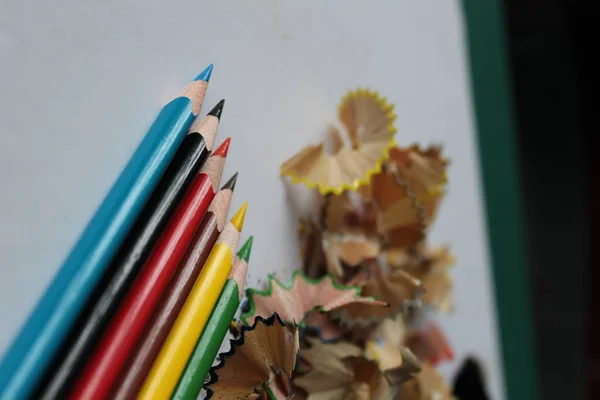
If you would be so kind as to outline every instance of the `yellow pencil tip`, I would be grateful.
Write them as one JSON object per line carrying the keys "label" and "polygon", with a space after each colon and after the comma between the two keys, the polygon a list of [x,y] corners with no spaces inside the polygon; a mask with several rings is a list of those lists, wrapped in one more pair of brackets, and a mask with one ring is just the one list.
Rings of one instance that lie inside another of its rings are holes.
{"label": "yellow pencil tip", "polygon": [[231,219],[231,223],[235,226],[239,233],[240,231],[241,233],[246,214],[247,206],[248,206],[248,202],[246,201],[235,214]]}

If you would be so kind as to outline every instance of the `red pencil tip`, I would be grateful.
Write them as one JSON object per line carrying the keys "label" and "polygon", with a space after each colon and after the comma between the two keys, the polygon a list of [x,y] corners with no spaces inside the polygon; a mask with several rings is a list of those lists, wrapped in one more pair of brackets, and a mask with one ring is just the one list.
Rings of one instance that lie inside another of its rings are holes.
{"label": "red pencil tip", "polygon": [[212,156],[219,156],[224,158],[227,156],[231,139],[229,137],[225,139],[225,141],[213,152]]}

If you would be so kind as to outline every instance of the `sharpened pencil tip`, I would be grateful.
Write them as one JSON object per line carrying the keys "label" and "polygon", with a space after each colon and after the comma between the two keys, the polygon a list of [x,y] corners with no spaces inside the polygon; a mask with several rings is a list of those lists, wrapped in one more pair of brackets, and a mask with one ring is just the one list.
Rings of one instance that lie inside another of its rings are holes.
{"label": "sharpened pencil tip", "polygon": [[253,236],[250,236],[247,240],[242,246],[239,250],[237,254],[238,257],[248,263],[249,261],[250,256],[253,242]]}
{"label": "sharpened pencil tip", "polygon": [[213,64],[211,63],[208,67],[201,72],[194,80],[195,81],[203,80],[207,82],[209,82],[212,72],[213,68]]}
{"label": "sharpened pencil tip", "polygon": [[230,144],[231,138],[229,137],[224,140],[224,141],[212,154],[211,156],[219,156],[223,158],[227,156]]}
{"label": "sharpened pencil tip", "polygon": [[223,106],[224,108],[225,99],[223,99],[207,114],[213,116],[220,120],[222,114]]}
{"label": "sharpened pencil tip", "polygon": [[238,231],[239,232],[241,232],[243,227],[245,217],[248,204],[247,200],[235,214],[230,221]]}
{"label": "sharpened pencil tip", "polygon": [[221,189],[222,190],[229,189],[232,191],[234,190],[238,175],[237,171],[223,186]]}

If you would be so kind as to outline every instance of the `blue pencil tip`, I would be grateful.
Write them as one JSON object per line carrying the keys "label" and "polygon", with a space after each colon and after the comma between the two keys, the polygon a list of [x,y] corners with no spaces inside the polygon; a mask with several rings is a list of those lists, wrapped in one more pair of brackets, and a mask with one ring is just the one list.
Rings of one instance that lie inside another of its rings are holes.
{"label": "blue pencil tip", "polygon": [[213,64],[212,63],[204,70],[194,79],[195,81],[202,80],[208,82],[210,79],[213,68]]}

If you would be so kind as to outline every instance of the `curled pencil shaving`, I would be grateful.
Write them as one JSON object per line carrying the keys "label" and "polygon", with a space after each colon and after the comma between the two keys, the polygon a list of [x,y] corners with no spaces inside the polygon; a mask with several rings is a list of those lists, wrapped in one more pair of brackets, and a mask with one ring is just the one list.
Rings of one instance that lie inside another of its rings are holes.
{"label": "curled pencil shaving", "polygon": [[422,361],[429,363],[435,366],[441,362],[446,361],[454,361],[454,356],[453,351],[445,335],[438,325],[434,322],[430,321],[426,325],[408,333],[405,339],[405,343],[421,362]]}
{"label": "curled pencil shaving", "polygon": [[417,245],[410,248],[387,249],[382,253],[385,257],[385,264],[392,270],[400,268],[412,271],[426,261],[426,256],[427,246],[426,242],[422,242]]}
{"label": "curled pencil shaving", "polygon": [[385,319],[374,329],[366,343],[365,350],[366,357],[377,362],[382,370],[392,368],[400,363],[403,358],[403,351],[406,334],[406,326],[402,314],[398,314],[394,317]]}
{"label": "curled pencil shaving", "polygon": [[378,241],[360,234],[344,234],[323,232],[313,221],[306,219],[301,219],[299,232],[300,240],[300,251],[303,261],[303,270],[309,278],[317,278],[325,274],[330,273],[337,277],[342,277],[344,273],[344,267],[352,268],[361,265],[364,261],[375,258],[379,253],[380,249]]}
{"label": "curled pencil shaving", "polygon": [[343,276],[344,272],[342,263],[349,267],[356,267],[361,265],[364,261],[376,258],[380,251],[379,241],[371,238],[368,238],[361,234],[347,234],[325,233],[323,239],[323,246],[325,254],[327,272],[331,273],[338,277]]}
{"label": "curled pencil shaving", "polygon": [[426,209],[418,202],[416,194],[412,192],[408,182],[401,177],[396,170],[392,169],[386,163],[386,168],[380,173],[374,176],[370,186],[361,191],[365,199],[374,203],[378,211],[378,229],[384,240],[385,249],[396,248],[408,248],[416,245],[423,240],[426,232]]}
{"label": "curled pencil shaving", "polygon": [[340,339],[344,333],[341,327],[333,321],[329,313],[322,313],[317,310],[307,312],[304,320],[305,328],[306,330],[314,333],[324,342],[329,342]]}
{"label": "curled pencil shaving", "polygon": [[406,358],[393,368],[382,371],[375,362],[365,358],[361,348],[348,342],[341,342],[330,344],[326,344],[314,339],[308,339],[311,347],[303,350],[302,356],[311,367],[308,372],[294,379],[294,384],[308,393],[308,400],[367,399],[381,400],[391,398],[392,394],[398,391],[400,386],[406,381],[412,378],[419,369],[418,363],[407,350]]}
{"label": "curled pencil shaving", "polygon": [[324,142],[308,146],[282,164],[280,170],[282,176],[289,176],[294,184],[302,182],[309,188],[317,188],[321,194],[339,194],[346,190],[355,190],[360,186],[369,182],[372,175],[380,171],[383,163],[388,157],[389,149],[395,145],[393,139],[396,129],[393,124],[396,118],[392,106],[375,92],[361,88],[347,93],[338,109],[338,119],[346,134],[348,144],[346,145],[340,130],[332,125],[328,132],[331,147],[329,155]]}
{"label": "curled pencil shaving", "polygon": [[368,358],[377,361],[383,370],[391,365],[395,365],[402,356],[401,351],[406,345],[419,360],[435,365],[443,361],[452,361],[454,357],[452,349],[444,333],[434,321],[428,321],[415,328],[408,328],[405,321],[405,317],[400,313],[394,317],[384,319],[371,333],[365,345],[365,353]]}
{"label": "curled pencil shaving", "polygon": [[389,171],[395,175],[395,179],[405,182],[411,193],[416,199],[416,205],[421,208],[423,221],[426,228],[430,226],[435,216],[440,203],[445,193],[444,187],[447,182],[446,169],[449,163],[441,154],[441,147],[432,146],[423,150],[417,145],[413,145],[407,149],[399,148],[395,148],[390,151],[390,158],[386,166]]}
{"label": "curled pencil shaving", "polygon": [[[221,399],[244,399],[261,398],[271,382],[276,387],[278,375],[290,378],[294,369],[299,348],[299,340],[298,329],[295,324],[284,324],[276,313],[265,319],[258,316],[251,327],[242,326],[240,338],[229,341],[231,348],[228,352],[219,354],[220,362],[210,370],[205,386],[208,398]],[[286,391],[283,387],[274,391]]]}
{"label": "curled pencil shaving", "polygon": [[414,379],[400,386],[400,389],[398,398],[404,400],[457,400],[452,394],[452,390],[446,382],[443,376],[436,371],[432,366],[427,363],[421,363],[421,371]]}
{"label": "curled pencil shaving", "polygon": [[390,157],[386,164],[389,169],[398,173],[415,194],[419,203],[423,205],[443,195],[444,191],[444,186],[447,182],[446,169],[449,163],[441,154],[441,147],[437,146],[431,146],[425,149],[421,149],[419,145],[414,145],[407,148],[396,147],[390,150]]}
{"label": "curled pencil shaving", "polygon": [[[291,383],[291,379],[283,374],[271,371],[271,376],[268,381],[263,383],[261,390],[257,390],[246,397],[242,397],[242,399],[253,400],[281,400],[298,399]],[[238,400],[238,397],[230,397],[231,400]]]}
{"label": "curled pencil shaving", "polygon": [[266,384],[266,389],[267,390],[263,391],[261,400],[283,400],[296,399],[298,398],[294,392],[294,389],[292,385],[291,378],[288,376],[280,373],[278,374],[274,374],[268,384]]}
{"label": "curled pencil shaving", "polygon": [[393,269],[403,269],[414,277],[422,282],[425,292],[421,299],[424,304],[430,305],[442,312],[449,312],[452,308],[452,280],[449,271],[450,267],[456,262],[448,247],[433,248],[423,245],[417,248],[417,252],[411,255],[406,252],[397,252],[391,256],[388,253],[388,265]]}
{"label": "curled pencil shaving", "polygon": [[449,269],[454,263],[454,258],[449,252],[449,248],[442,248],[427,255],[427,259],[426,267],[421,270],[422,274],[416,273],[416,277],[422,279],[426,291],[422,302],[431,305],[443,312],[447,312],[451,311],[453,306],[452,295],[452,279],[449,273]]}
{"label": "curled pencil shaving", "polygon": [[322,215],[321,222],[321,228],[328,232],[346,233],[359,232],[367,236],[375,236],[378,232],[377,221],[378,217],[376,208],[373,202],[365,202],[360,193],[365,190],[362,186],[358,192],[354,192],[346,191],[338,195],[330,195],[318,197],[316,204],[320,215]]}
{"label": "curled pencil shaving", "polygon": [[334,311],[334,315],[346,329],[350,329],[357,326],[363,327],[367,327],[377,323],[386,317],[393,315],[411,306],[419,306],[421,297],[423,292],[423,287],[421,282],[403,270],[385,271],[376,264],[371,264],[368,269],[369,275],[368,279],[362,284],[362,293],[366,296],[371,296],[390,305],[388,308],[377,308],[369,309],[364,307],[360,304],[351,304]]}
{"label": "curled pencil shaving", "polygon": [[283,284],[273,276],[269,276],[268,287],[264,292],[253,289],[248,290],[248,302],[250,309],[241,316],[242,321],[248,325],[253,324],[256,317],[273,314],[275,311],[285,321],[302,321],[307,312],[317,309],[323,312],[327,312],[337,308],[351,304],[362,304],[366,307],[385,306],[386,303],[367,297],[361,296],[359,287],[345,286],[337,283],[333,276],[327,275],[315,280],[307,278],[305,274],[300,271],[294,271],[291,283],[287,285]]}
{"label": "curled pencil shaving", "polygon": [[[370,184],[362,187],[358,190],[365,204],[375,203],[378,229],[384,240],[384,248],[389,249],[398,249],[409,248],[418,244],[424,239],[427,227],[431,224],[444,193],[443,187],[446,182],[446,170],[447,161],[441,157],[440,150],[433,147],[422,151],[417,145],[407,148],[395,147],[390,150],[390,158],[385,162],[383,170],[373,176]],[[335,216],[335,210],[331,209],[330,213]]]}
{"label": "curled pencil shaving", "polygon": [[[429,365],[452,358],[452,349],[439,327],[427,319],[427,325],[418,320],[432,310],[450,311],[452,305],[449,266],[453,264],[453,259],[446,248],[436,249],[427,246],[425,239],[445,193],[447,161],[439,146],[421,147],[417,145],[402,147],[393,145],[393,126],[386,132],[382,129],[387,110],[375,101],[376,94],[359,90],[349,94],[341,104],[339,114],[340,125],[330,127],[326,141],[304,149],[281,166],[281,174],[290,176],[293,183],[303,182],[310,188],[318,188],[315,220],[301,220],[300,236],[303,270],[313,281],[299,282],[298,290],[293,289],[295,282],[285,287],[278,281],[269,282],[269,292],[256,302],[263,310],[259,312],[254,303],[246,316],[265,315],[277,310],[287,320],[301,322],[303,341],[312,345],[302,351],[295,374],[295,397],[301,400],[305,390],[311,400],[407,398],[417,400],[450,399],[443,390],[426,391],[425,387],[441,385],[427,383],[430,377],[404,382],[419,371],[417,358]],[[353,301],[327,307],[322,305],[336,296],[315,300],[322,293],[311,292],[324,278],[359,288],[355,296],[387,303],[391,307],[374,307],[368,303]],[[288,388],[272,396],[278,398],[294,392]]]}
{"label": "curled pencil shaving", "polygon": [[298,233],[300,240],[300,252],[303,262],[303,270],[308,278],[315,279],[325,274],[325,255],[323,247],[322,231],[313,220],[302,218],[304,219],[300,219],[300,225]]}

